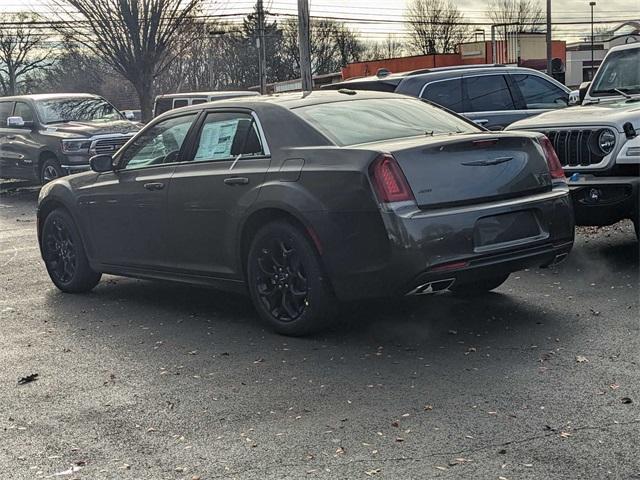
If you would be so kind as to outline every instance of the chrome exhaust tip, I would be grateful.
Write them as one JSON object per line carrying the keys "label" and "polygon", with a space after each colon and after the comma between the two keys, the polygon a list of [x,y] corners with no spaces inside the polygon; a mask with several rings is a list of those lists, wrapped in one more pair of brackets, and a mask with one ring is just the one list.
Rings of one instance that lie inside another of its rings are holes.
{"label": "chrome exhaust tip", "polygon": [[444,291],[449,290],[455,281],[454,277],[449,279],[446,279],[429,282],[420,285],[416,287],[407,293],[406,292],[406,296],[424,295],[433,294]]}

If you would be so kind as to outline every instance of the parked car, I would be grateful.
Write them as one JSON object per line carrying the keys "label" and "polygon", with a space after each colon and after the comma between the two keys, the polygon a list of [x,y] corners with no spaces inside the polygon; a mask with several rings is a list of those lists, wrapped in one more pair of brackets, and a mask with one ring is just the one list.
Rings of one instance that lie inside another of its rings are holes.
{"label": "parked car", "polygon": [[0,178],[14,178],[38,181],[43,184],[64,175],[89,169],[89,156],[101,153],[113,153],[127,141],[139,128],[125,119],[117,109],[102,97],[88,94],[43,94],[0,98]]}
{"label": "parked car", "polygon": [[501,130],[515,121],[535,115],[545,111],[563,108],[569,106],[571,90],[552,78],[536,70],[518,67],[507,67],[503,65],[469,65],[463,66],[434,68],[395,74],[382,70],[376,76],[354,79],[327,85],[322,88],[337,89],[343,88],[382,91],[400,93],[428,100],[460,114],[491,130]]}
{"label": "parked car", "polygon": [[562,169],[547,138],[537,133],[490,133],[469,121],[421,101],[397,94],[343,91],[228,100],[179,109],[156,118],[114,155],[105,154],[92,157],[92,172],[62,178],[43,187],[38,204],[38,236],[44,262],[54,284],[65,293],[91,291],[103,273],[146,278],[169,279],[249,293],[260,316],[280,333],[299,335],[318,329],[330,315],[337,301],[394,295],[419,295],[450,289],[460,294],[488,291],[502,284],[513,270],[556,263],[568,255],[573,243],[574,229],[568,189]]}
{"label": "parked car", "polygon": [[592,82],[581,86],[582,105],[566,109],[561,112],[549,112],[536,117],[512,124],[508,130],[530,130],[542,133],[549,137],[570,180],[570,184],[577,224],[582,225],[609,225],[624,219],[630,219],[634,222],[636,234],[640,239],[640,135],[640,42],[611,48],[608,52]]}
{"label": "parked car", "polygon": [[253,91],[215,91],[213,92],[193,92],[170,94],[158,95],[155,99],[153,111],[154,117],[166,112],[172,109],[201,104],[216,101],[248,96],[257,96],[261,94]]}

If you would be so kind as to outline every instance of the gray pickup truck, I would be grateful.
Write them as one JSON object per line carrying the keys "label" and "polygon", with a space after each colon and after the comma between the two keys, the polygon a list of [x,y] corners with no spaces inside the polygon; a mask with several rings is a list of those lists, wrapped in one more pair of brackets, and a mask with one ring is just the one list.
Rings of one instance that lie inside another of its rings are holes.
{"label": "gray pickup truck", "polygon": [[112,154],[127,142],[140,128],[127,119],[111,104],[101,97],[89,94],[42,94],[0,98],[0,178],[13,178],[37,181],[42,184],[64,175],[89,169],[89,157],[104,153]]}

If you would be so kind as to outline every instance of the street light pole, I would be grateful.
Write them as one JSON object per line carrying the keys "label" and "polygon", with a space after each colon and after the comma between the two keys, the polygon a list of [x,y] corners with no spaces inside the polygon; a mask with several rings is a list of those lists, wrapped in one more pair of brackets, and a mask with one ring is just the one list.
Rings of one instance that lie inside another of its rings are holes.
{"label": "street light pole", "polygon": [[310,27],[309,4],[308,0],[298,0],[298,35],[300,59],[300,72],[303,92],[310,92],[313,90],[310,48]]}
{"label": "street light pole", "polygon": [[591,79],[593,80],[595,72],[594,67],[594,7],[597,3],[595,1],[591,1],[589,4],[591,8]]}
{"label": "street light pole", "polygon": [[552,76],[552,55],[553,57],[552,48],[552,31],[551,4],[551,0],[547,0],[546,5],[546,24],[546,45],[547,67],[547,75]]}

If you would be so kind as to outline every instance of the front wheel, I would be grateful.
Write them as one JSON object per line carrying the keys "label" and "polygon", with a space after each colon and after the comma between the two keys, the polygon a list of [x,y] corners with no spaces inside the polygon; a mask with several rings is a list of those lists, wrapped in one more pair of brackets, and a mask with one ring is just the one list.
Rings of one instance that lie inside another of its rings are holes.
{"label": "front wheel", "polygon": [[52,158],[46,158],[42,164],[40,170],[40,183],[43,185],[65,175],[59,163],[56,159]]}
{"label": "front wheel", "polygon": [[461,296],[470,296],[483,294],[495,289],[508,280],[509,274],[504,274],[502,275],[498,275],[481,279],[476,282],[470,283],[465,283],[457,285],[455,284],[450,288],[452,292]]}
{"label": "front wheel", "polygon": [[61,290],[68,293],[88,292],[100,282],[101,274],[91,269],[77,228],[69,213],[62,209],[55,209],[45,219],[42,232],[41,245],[42,253],[46,268],[52,281]]}
{"label": "front wheel", "polygon": [[247,281],[253,303],[261,318],[277,332],[285,335],[298,336],[312,333],[323,328],[331,318],[336,302],[327,279],[324,275],[319,256],[314,247],[304,233],[290,223],[283,221],[277,221],[268,224],[258,231],[250,247],[247,260]]}

